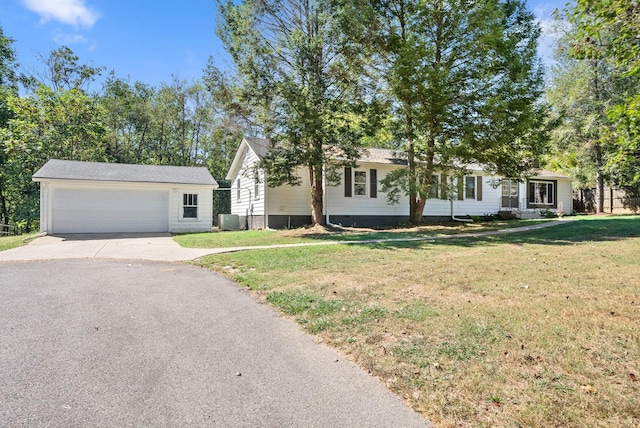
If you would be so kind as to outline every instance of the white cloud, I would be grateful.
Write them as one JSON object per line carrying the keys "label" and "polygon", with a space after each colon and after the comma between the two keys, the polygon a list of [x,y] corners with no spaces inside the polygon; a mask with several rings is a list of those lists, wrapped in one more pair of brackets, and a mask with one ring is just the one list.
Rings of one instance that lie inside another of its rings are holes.
{"label": "white cloud", "polygon": [[63,45],[84,44],[88,42],[86,38],[82,35],[78,34],[65,34],[61,32],[56,31],[53,37],[53,41],[59,44]]}
{"label": "white cloud", "polygon": [[89,28],[93,26],[99,17],[98,13],[85,5],[85,0],[21,0],[25,7],[34,12],[40,15],[42,22],[47,22],[51,20],[57,21],[61,23],[77,27]]}
{"label": "white cloud", "polygon": [[558,6],[552,3],[546,3],[539,5],[532,10],[541,27],[542,32],[539,40],[538,53],[545,63],[549,65],[554,62],[553,55],[559,35],[558,28],[558,21],[555,19],[554,12]]}
{"label": "white cloud", "polygon": [[58,29],[53,31],[53,41],[60,45],[65,45],[69,46],[74,45],[86,45],[88,50],[91,51],[95,50],[97,48],[97,44],[95,40],[87,39],[84,35],[76,33],[72,34],[65,33]]}

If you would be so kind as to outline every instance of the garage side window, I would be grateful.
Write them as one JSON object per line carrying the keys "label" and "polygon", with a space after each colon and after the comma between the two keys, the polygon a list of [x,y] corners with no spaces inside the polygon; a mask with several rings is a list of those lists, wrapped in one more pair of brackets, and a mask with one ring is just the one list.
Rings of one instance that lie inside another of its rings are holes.
{"label": "garage side window", "polygon": [[197,194],[183,194],[183,218],[198,218],[198,207]]}

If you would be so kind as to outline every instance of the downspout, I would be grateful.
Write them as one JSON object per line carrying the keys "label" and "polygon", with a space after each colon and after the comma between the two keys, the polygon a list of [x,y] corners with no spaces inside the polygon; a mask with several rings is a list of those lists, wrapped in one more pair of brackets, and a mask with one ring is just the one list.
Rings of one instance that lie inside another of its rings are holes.
{"label": "downspout", "polygon": [[328,199],[326,179],[326,175],[325,164],[323,163],[322,169],[323,175],[322,179],[323,193],[323,207],[325,211],[325,224],[330,227],[339,228],[340,226],[330,222],[330,216],[329,212]]}

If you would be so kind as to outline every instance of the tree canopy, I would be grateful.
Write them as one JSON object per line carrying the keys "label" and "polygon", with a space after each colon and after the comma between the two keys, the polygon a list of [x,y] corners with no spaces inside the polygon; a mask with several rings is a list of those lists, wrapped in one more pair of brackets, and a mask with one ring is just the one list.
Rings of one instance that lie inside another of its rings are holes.
{"label": "tree canopy", "polygon": [[480,162],[486,170],[512,178],[523,176],[545,150],[547,133],[545,106],[538,101],[543,88],[543,71],[536,50],[540,29],[523,1],[500,1],[472,2],[464,0],[392,0],[388,1],[353,1],[351,6],[360,20],[359,34],[354,34],[358,42],[367,43],[366,55],[373,56],[372,73],[383,82],[382,89],[389,102],[390,123],[396,145],[405,152],[409,168],[388,176],[384,184],[392,200],[397,200],[401,191],[409,195],[411,222],[420,223],[435,172],[464,173],[463,165]]}
{"label": "tree canopy", "polygon": [[236,71],[233,85],[216,69],[210,70],[211,82],[219,90],[230,94],[228,108],[250,119],[253,126],[272,142],[272,149],[260,165],[265,169],[268,185],[275,186],[286,184],[296,185],[300,183],[300,171],[305,170],[312,190],[311,201],[313,223],[323,224],[323,180],[332,178],[331,169],[344,164],[352,165],[357,156],[367,126],[365,116],[367,105],[363,102],[367,88],[360,73],[360,67],[352,67],[353,50],[358,48],[344,39],[338,16],[341,10],[330,0],[248,0],[238,3],[230,1],[220,5],[218,15],[218,32],[234,62]]}

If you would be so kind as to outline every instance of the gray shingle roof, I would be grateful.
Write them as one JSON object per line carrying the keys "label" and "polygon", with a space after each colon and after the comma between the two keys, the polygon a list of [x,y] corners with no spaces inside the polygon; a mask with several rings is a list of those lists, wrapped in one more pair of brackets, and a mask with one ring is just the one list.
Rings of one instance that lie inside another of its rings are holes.
{"label": "gray shingle roof", "polygon": [[[385,149],[372,148],[368,148],[363,151],[362,155],[358,160],[361,162],[384,164],[406,164],[406,160],[402,159],[402,153],[397,151]],[[244,139],[248,145],[256,154],[259,158],[263,158],[268,152],[271,143],[269,139],[250,137],[244,137]]]}
{"label": "gray shingle roof", "polygon": [[41,181],[41,179],[57,179],[103,181],[128,182],[161,183],[211,185],[217,187],[217,183],[208,170],[202,167],[139,165],[92,162],[72,161],[51,159],[31,177],[36,181]]}
{"label": "gray shingle roof", "polygon": [[270,140],[266,139],[250,137],[245,137],[244,139],[252,150],[254,151],[259,158],[263,158],[268,152],[270,145]]}

